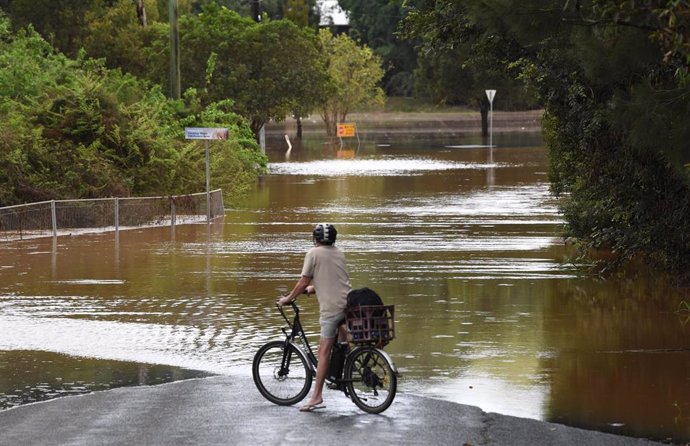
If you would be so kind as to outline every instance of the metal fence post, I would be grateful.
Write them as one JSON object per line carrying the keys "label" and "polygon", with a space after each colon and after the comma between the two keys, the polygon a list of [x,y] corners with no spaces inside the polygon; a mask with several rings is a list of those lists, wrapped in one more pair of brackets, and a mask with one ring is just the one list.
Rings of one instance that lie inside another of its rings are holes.
{"label": "metal fence post", "polygon": [[175,199],[172,195],[170,198],[171,208],[171,225],[173,228],[176,224],[176,210]]}
{"label": "metal fence post", "polygon": [[53,237],[57,237],[57,230],[56,211],[55,200],[51,200],[51,213],[52,225]]}
{"label": "metal fence post", "polygon": [[114,204],[115,226],[115,230],[119,232],[119,199],[117,196],[114,200]]}

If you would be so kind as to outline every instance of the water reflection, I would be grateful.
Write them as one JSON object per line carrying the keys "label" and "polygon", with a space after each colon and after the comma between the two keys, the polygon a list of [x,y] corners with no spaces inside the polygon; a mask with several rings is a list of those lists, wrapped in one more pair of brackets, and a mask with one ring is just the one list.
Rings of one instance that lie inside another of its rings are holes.
{"label": "water reflection", "polygon": [[66,396],[77,395],[124,386],[161,384],[178,380],[208,376],[210,374],[172,367],[157,365],[130,363],[74,357],[46,352],[30,351],[0,351],[0,409],[15,407],[22,404],[32,403]]}
{"label": "water reflection", "polygon": [[384,176],[421,175],[426,172],[462,169],[484,169],[492,165],[483,165],[472,163],[462,163],[431,159],[390,157],[375,159],[347,159],[344,155],[332,160],[322,160],[300,163],[296,162],[274,163],[269,164],[269,173],[277,175],[293,175],[342,176]]}
{"label": "water reflection", "polygon": [[[364,143],[354,159],[337,159],[331,148],[294,147],[288,163],[283,149],[271,152],[271,172],[241,208],[210,224],[190,225],[65,238],[25,241],[0,246],[0,350],[45,350],[87,357],[169,365],[212,372],[248,374],[252,356],[260,344],[280,335],[281,320],[272,305],[278,287],[294,283],[310,241],[311,224],[329,220],[339,227],[339,244],[346,253],[354,286],[371,286],[396,308],[397,339],[387,348],[403,374],[400,391],[421,393],[512,415],[532,417],[620,433],[658,438],[689,439],[690,387],[690,339],[687,328],[673,311],[685,296],[647,277],[603,282],[582,278],[560,262],[568,254],[558,235],[563,222],[548,191],[545,151],[538,145],[510,146],[500,139],[491,164],[484,148],[447,148],[453,141],[411,140]],[[302,304],[307,332],[317,335],[317,302],[304,298]]]}

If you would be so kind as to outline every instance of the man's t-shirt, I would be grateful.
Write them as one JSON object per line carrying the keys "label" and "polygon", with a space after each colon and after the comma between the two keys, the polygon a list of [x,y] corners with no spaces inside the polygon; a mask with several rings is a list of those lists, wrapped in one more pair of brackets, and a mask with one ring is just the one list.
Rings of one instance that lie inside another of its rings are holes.
{"label": "man's t-shirt", "polygon": [[347,295],[351,289],[349,277],[343,252],[333,245],[319,245],[309,250],[305,257],[301,275],[311,278],[319,301],[321,318],[329,318],[343,314],[347,303]]}

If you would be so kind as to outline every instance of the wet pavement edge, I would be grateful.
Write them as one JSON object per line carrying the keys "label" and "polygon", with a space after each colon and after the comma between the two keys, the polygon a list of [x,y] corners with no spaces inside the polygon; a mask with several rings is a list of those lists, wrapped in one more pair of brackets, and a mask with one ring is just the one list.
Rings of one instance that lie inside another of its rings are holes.
{"label": "wet pavement edge", "polygon": [[365,444],[522,445],[644,445],[661,444],[645,440],[579,429],[556,424],[484,412],[478,408],[399,392],[392,406],[381,415],[370,415],[362,412],[339,391],[324,391],[326,408],[312,413],[300,413],[296,407],[280,407],[266,401],[257,391],[250,376],[216,376],[150,386],[120,388],[22,406],[0,412],[0,445],[119,445],[123,444],[170,445],[251,445]]}

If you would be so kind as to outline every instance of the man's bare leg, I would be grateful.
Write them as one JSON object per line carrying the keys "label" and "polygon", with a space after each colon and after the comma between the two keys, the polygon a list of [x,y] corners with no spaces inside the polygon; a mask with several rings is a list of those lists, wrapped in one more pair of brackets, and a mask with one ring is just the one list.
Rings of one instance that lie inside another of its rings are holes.
{"label": "man's bare leg", "polygon": [[323,401],[322,393],[329,366],[330,352],[336,340],[335,338],[329,339],[322,339],[320,341],[318,351],[318,362],[316,374],[316,381],[314,390],[311,397],[305,407],[320,405]]}

